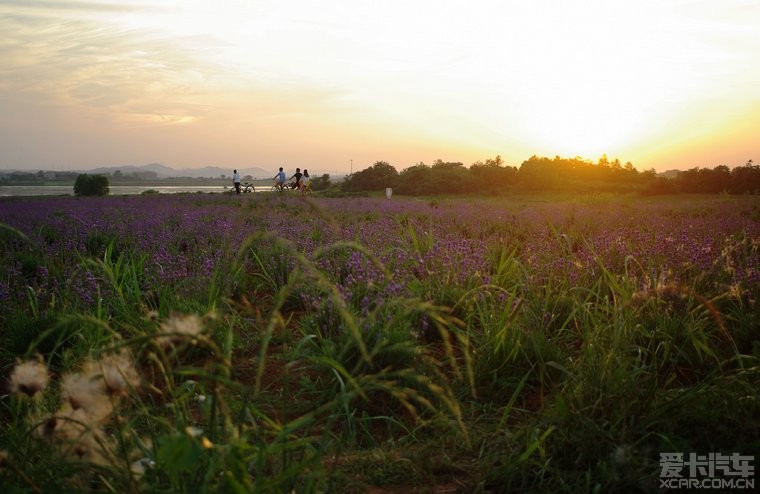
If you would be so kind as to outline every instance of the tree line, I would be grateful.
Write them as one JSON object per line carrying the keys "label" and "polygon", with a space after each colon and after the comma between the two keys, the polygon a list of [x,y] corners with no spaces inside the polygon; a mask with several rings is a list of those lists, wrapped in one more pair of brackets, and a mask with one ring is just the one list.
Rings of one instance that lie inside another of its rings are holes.
{"label": "tree line", "polygon": [[340,186],[342,192],[358,192],[382,190],[387,187],[392,187],[395,193],[408,195],[459,194],[480,193],[490,195],[496,195],[509,191],[591,191],[636,192],[644,194],[691,193],[760,193],[760,167],[750,160],[744,165],[730,169],[724,165],[713,168],[694,168],[667,176],[658,175],[654,169],[641,172],[635,168],[631,162],[621,163],[619,159],[609,160],[605,154],[595,163],[581,158],[539,157],[534,155],[517,167],[506,165],[500,156],[475,163],[468,167],[460,162],[445,162],[439,159],[430,166],[420,162],[399,172],[386,161],[379,161],[367,168],[348,176]]}
{"label": "tree line", "polygon": [[0,171],[0,184],[5,185],[36,185],[46,183],[73,183],[79,174],[79,172],[49,171],[40,171],[34,172],[15,171],[5,172]]}
{"label": "tree line", "polygon": [[[749,160],[743,165],[730,168],[724,165],[708,168],[697,167],[663,176],[654,170],[639,171],[629,162],[623,163],[618,159],[609,160],[605,154],[596,163],[581,158],[541,157],[533,155],[518,167],[506,165],[500,156],[476,162],[467,167],[462,162],[448,162],[438,159],[431,166],[421,162],[400,171],[385,161],[379,161],[367,168],[352,174],[339,183],[333,183],[328,174],[312,177],[312,190],[339,190],[344,193],[379,191],[391,186],[395,193],[404,195],[471,194],[497,195],[512,191],[536,192],[547,191],[590,191],[633,192],[645,194],[702,193],[760,194],[760,166]],[[74,172],[41,172],[0,172],[0,185],[76,182],[81,174]],[[115,181],[143,178],[118,174],[109,178]],[[105,183],[99,182],[92,187],[100,193],[108,188],[108,179]],[[88,189],[89,184],[80,184],[79,190]]]}

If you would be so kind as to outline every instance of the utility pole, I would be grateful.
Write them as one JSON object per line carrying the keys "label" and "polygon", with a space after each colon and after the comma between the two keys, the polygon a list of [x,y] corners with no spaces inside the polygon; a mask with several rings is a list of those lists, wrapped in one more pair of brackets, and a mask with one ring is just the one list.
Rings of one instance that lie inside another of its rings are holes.
{"label": "utility pole", "polygon": [[350,163],[351,163],[350,170],[350,175],[352,175],[353,161],[351,158]]}

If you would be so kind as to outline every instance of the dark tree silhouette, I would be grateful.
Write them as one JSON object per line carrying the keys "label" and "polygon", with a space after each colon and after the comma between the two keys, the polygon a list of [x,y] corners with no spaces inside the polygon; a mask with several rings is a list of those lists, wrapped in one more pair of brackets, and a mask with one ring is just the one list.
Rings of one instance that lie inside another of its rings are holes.
{"label": "dark tree silhouette", "polygon": [[343,183],[341,187],[341,191],[365,191],[382,190],[387,187],[392,187],[395,183],[398,176],[396,169],[387,162],[383,161],[379,161],[370,167],[361,171],[355,173],[348,177]]}
{"label": "dark tree silhouette", "polygon": [[522,163],[519,168],[504,165],[500,156],[481,162],[475,162],[469,168],[460,162],[448,162],[438,159],[430,166],[420,162],[397,173],[395,168],[385,161],[378,161],[374,165],[347,178],[340,189],[344,191],[377,191],[392,186],[397,194],[412,195],[460,194],[469,193],[499,195],[518,189],[529,191],[584,191],[637,192],[644,194],[701,193],[760,193],[760,167],[749,160],[745,165],[731,169],[723,164],[712,168],[696,168],[667,175],[659,174],[653,169],[639,172],[630,161],[624,164],[617,158],[610,160],[605,154],[595,163],[582,158],[542,157],[534,155]]}
{"label": "dark tree silhouette", "polygon": [[76,196],[103,196],[109,194],[109,182],[106,176],[97,174],[93,175],[85,174],[80,174],[77,178],[74,185],[74,192]]}

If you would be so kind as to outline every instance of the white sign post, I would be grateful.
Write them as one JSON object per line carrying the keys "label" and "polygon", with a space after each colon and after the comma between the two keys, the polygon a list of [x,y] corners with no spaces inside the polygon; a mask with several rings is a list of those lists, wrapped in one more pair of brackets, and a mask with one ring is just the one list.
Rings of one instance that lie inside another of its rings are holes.
{"label": "white sign post", "polygon": [[392,188],[389,187],[385,189],[385,192],[387,200],[390,200],[392,195]]}

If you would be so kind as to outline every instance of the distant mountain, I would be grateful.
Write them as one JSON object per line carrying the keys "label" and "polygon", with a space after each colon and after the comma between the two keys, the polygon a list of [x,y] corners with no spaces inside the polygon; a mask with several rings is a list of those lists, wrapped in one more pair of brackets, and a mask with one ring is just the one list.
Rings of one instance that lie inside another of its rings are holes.
{"label": "distant mountain", "polygon": [[[202,178],[218,178],[223,175],[231,178],[233,169],[210,166],[194,169],[187,168],[181,169],[174,169],[158,163],[152,163],[146,165],[138,166],[132,165],[105,167],[96,168],[88,171],[89,173],[113,175],[117,170],[126,175],[135,173],[139,174],[147,172],[153,172],[160,178],[175,178],[179,177]],[[276,172],[256,167],[251,168],[240,168],[238,171],[242,177],[250,175],[254,178],[266,178],[273,177]]]}
{"label": "distant mountain", "polygon": [[[151,171],[155,172],[158,176],[163,177],[169,177],[174,176],[175,170],[169,167],[162,165],[158,163],[153,163],[145,165],[138,167],[133,167],[137,169],[134,171]],[[127,173],[124,169],[121,173]]]}

